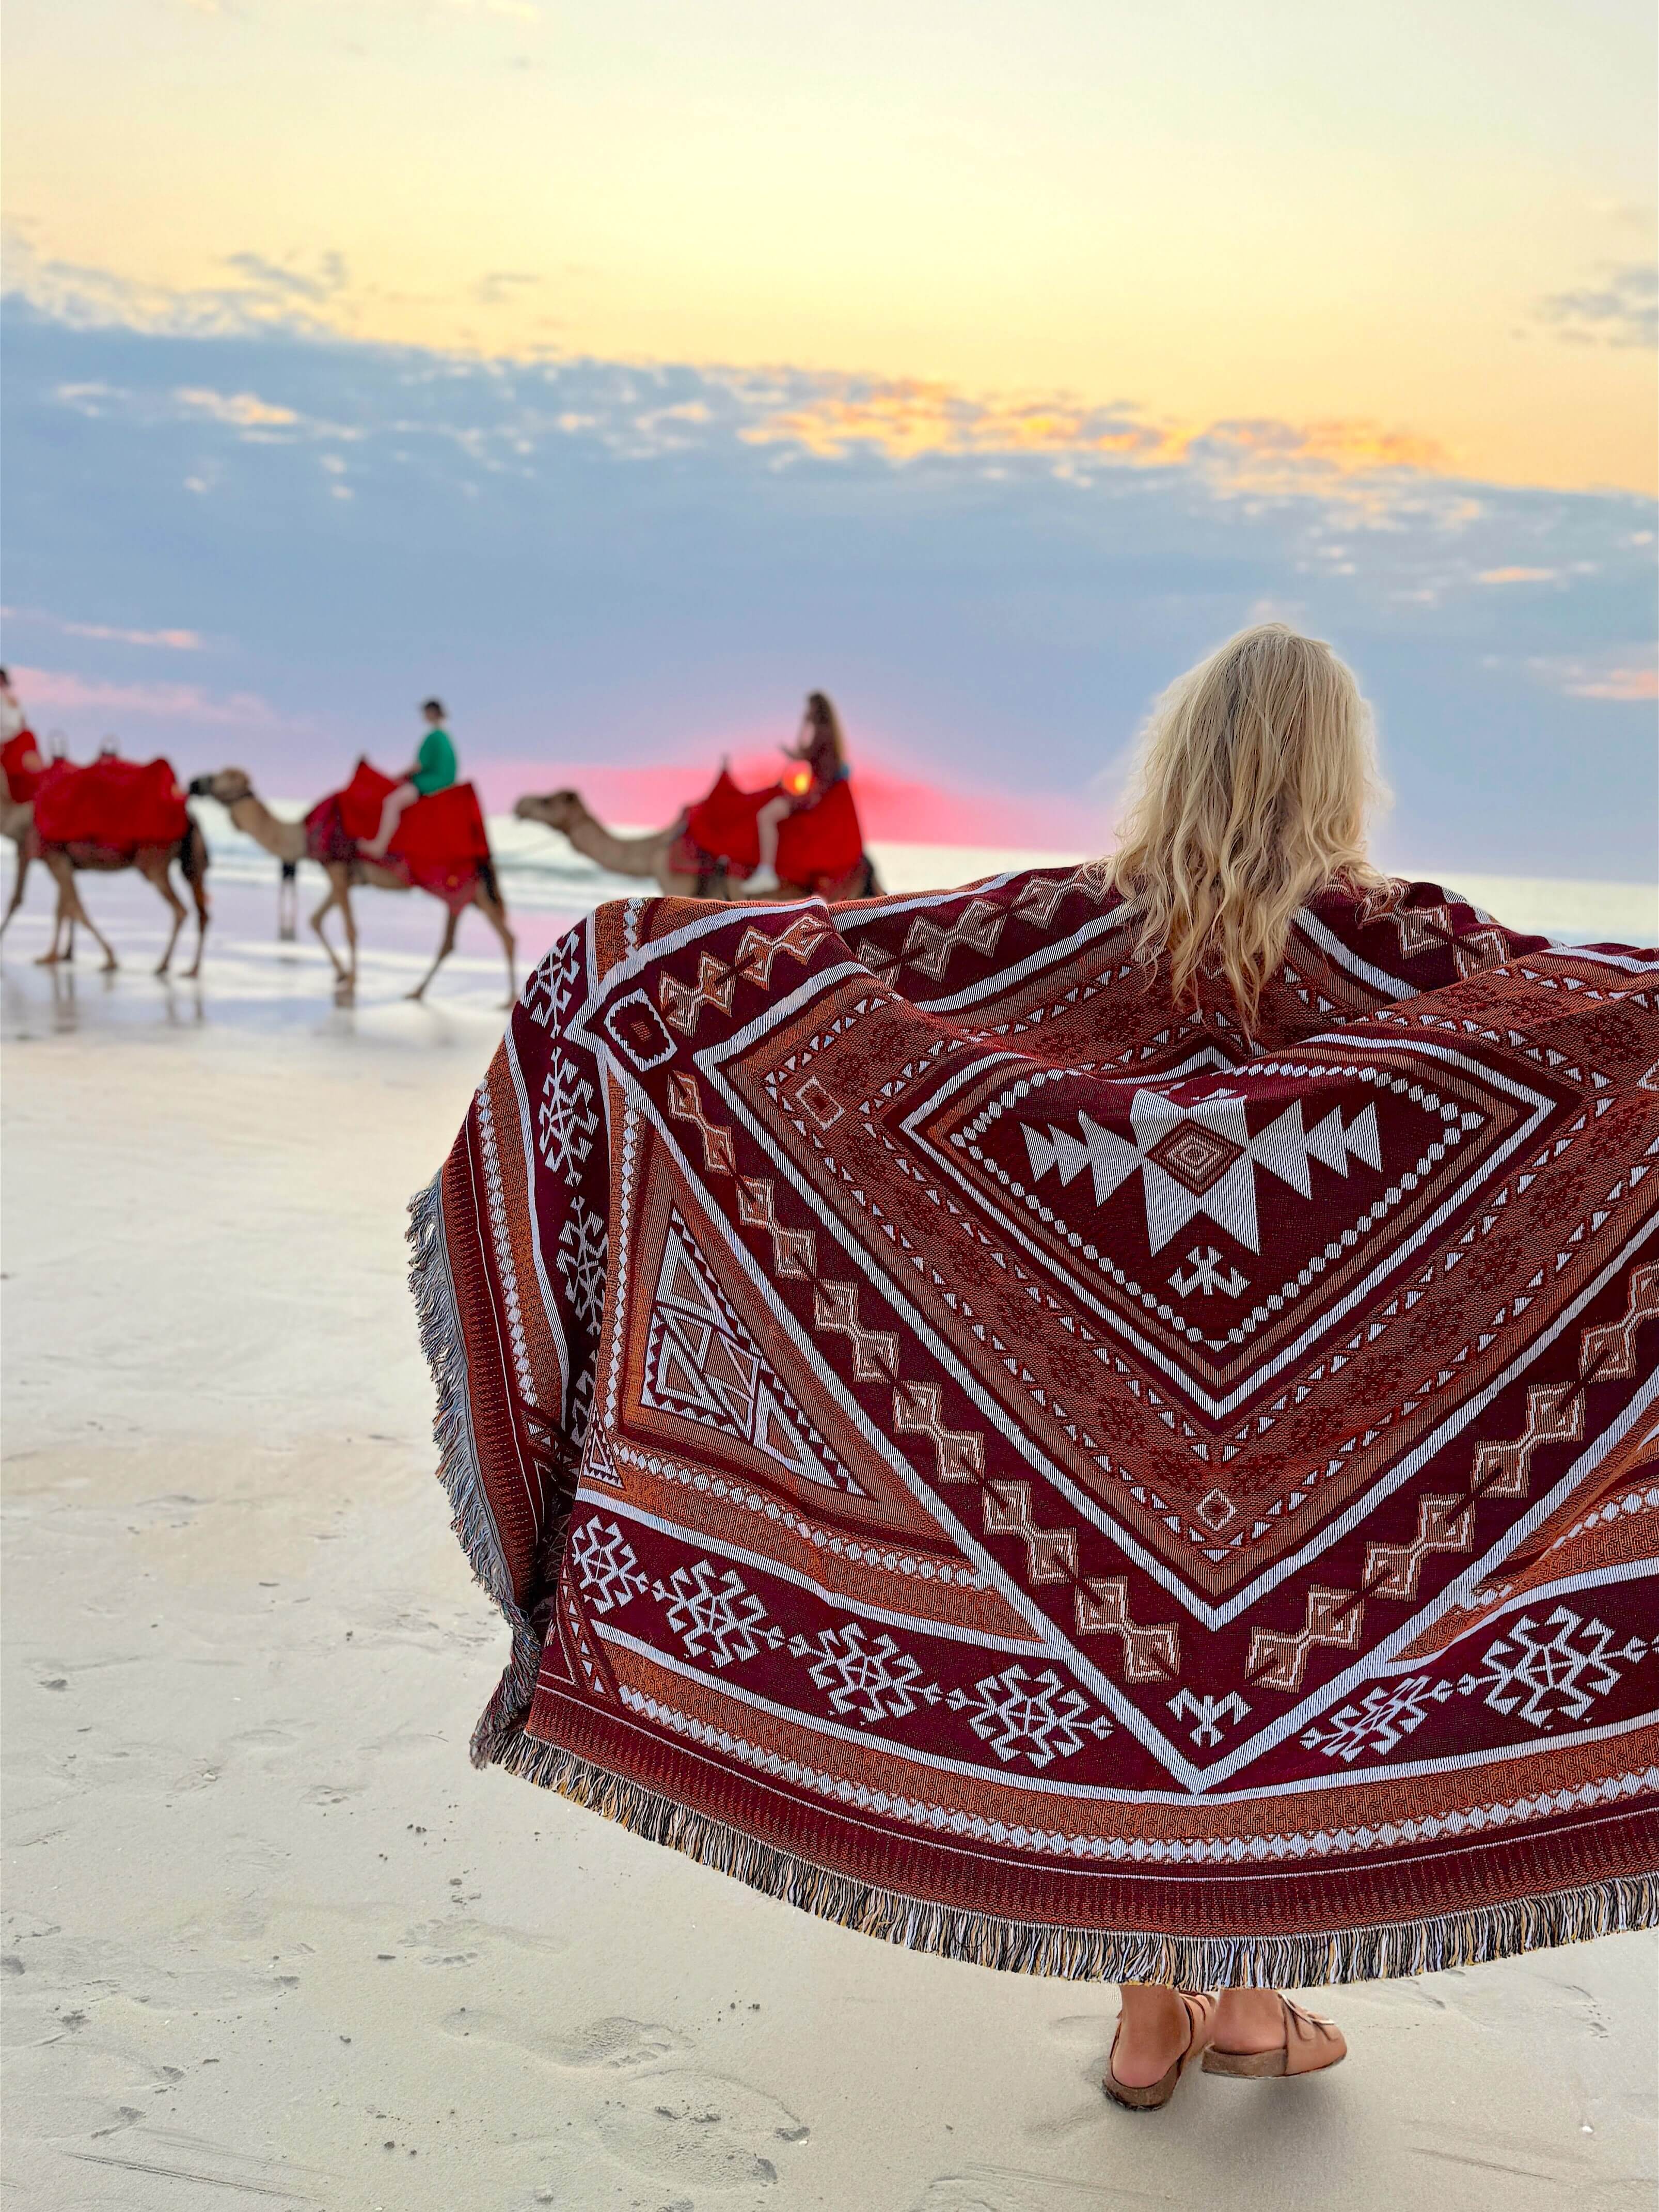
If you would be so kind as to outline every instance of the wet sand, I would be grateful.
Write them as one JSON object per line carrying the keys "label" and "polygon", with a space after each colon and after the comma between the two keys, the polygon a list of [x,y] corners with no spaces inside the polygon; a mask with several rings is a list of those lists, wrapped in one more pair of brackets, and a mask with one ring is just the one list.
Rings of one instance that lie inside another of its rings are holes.
{"label": "wet sand", "polygon": [[1330,1993],[1355,2057],[1328,2079],[1290,2086],[1192,2079],[1164,2116],[1119,2114],[1098,2094],[1115,1994],[919,1959],[805,1917],[517,1781],[468,1766],[465,1740],[504,1656],[505,1632],[468,1576],[431,1473],[430,1395],[404,1287],[403,1202],[444,1153],[500,1025],[483,931],[431,1010],[397,1003],[421,963],[414,945],[370,956],[356,1010],[332,1008],[318,957],[269,945],[269,888],[221,898],[220,938],[201,994],[143,975],[144,908],[110,884],[99,900],[133,962],[118,978],[52,982],[27,964],[45,931],[27,917],[3,945],[6,1340],[4,2085],[8,2204],[23,2212],[293,2203],[343,2212],[1109,2212],[1210,2200],[1250,2209],[1451,2204],[1462,2212],[1633,2212],[1654,2201],[1656,1942],[1625,1936],[1476,1971]]}

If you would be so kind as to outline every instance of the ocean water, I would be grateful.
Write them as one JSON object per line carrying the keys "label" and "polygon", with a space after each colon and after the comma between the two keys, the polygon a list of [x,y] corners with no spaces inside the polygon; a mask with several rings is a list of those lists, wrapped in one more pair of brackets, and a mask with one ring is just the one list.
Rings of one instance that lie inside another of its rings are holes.
{"label": "ocean water", "polygon": [[[403,1007],[403,999],[424,971],[442,933],[442,909],[424,895],[362,890],[354,898],[362,945],[357,997],[349,1010],[336,1006],[331,968],[306,919],[326,894],[320,871],[301,865],[300,933],[291,944],[276,939],[277,864],[210,801],[193,802],[210,848],[213,919],[203,979],[186,985],[180,973],[193,952],[193,916],[180,939],[170,985],[150,974],[165,940],[165,910],[149,887],[131,873],[81,878],[82,896],[122,958],[117,975],[99,973],[97,949],[82,938],[75,965],[47,970],[33,964],[49,938],[51,894],[44,870],[32,872],[25,907],[0,945],[0,1034],[27,1037],[90,1024],[219,1023],[263,1027],[322,1022],[356,1028],[395,1020],[401,1030],[449,1013],[498,1021],[506,970],[491,932],[476,912],[463,916],[458,949],[433,983],[427,1007]],[[1648,945],[1659,941],[1659,887],[1632,884],[1482,875],[1389,858],[1401,872],[1447,883],[1504,922],[1569,942],[1613,941]],[[541,825],[501,815],[489,823],[500,879],[517,934],[520,977],[562,933],[604,899],[639,895],[642,884],[601,872]],[[961,884],[1012,868],[1074,865],[1085,854],[910,844],[872,846],[885,888],[901,892]]]}

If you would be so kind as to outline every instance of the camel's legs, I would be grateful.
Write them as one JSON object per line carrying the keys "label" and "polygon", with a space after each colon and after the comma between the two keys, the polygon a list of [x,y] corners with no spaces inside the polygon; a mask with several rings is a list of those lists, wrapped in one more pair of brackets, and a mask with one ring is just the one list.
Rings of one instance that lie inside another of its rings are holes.
{"label": "camel's legs", "polygon": [[419,1001],[444,961],[453,949],[458,933],[459,914],[452,909],[447,913],[445,927],[438,950],[429,969],[418,985],[407,996],[410,1000]]}
{"label": "camel's legs", "polygon": [[113,948],[101,934],[80,899],[72,866],[64,854],[54,851],[46,855],[46,865],[58,888],[58,900],[52,947],[37,964],[53,964],[64,956],[60,950],[60,937],[66,926],[69,933],[69,945],[72,949],[74,924],[82,922],[105,954],[103,965],[106,972],[119,967]]}
{"label": "camel's legs", "polygon": [[200,975],[210,917],[210,908],[204,873],[205,848],[198,846],[198,859],[203,864],[192,869],[186,869],[186,879],[196,910],[198,924],[198,935],[194,958],[190,968],[184,972],[185,980],[196,980]]}
{"label": "camel's legs", "polygon": [[30,857],[27,845],[20,843],[16,849],[15,870],[12,894],[3,916],[0,921],[0,936],[22,902],[26,878],[30,862]]}
{"label": "camel's legs", "polygon": [[[349,876],[343,867],[337,870],[338,878],[337,902],[340,906],[348,950],[349,970],[344,981],[349,989],[355,991],[357,980],[358,959],[358,936],[350,893]],[[331,876],[337,872],[331,868]]]}
{"label": "camel's legs", "polygon": [[280,942],[293,942],[296,933],[298,900],[297,862],[290,860],[280,864],[277,906],[277,934]]}
{"label": "camel's legs", "polygon": [[172,915],[171,932],[164,951],[155,972],[161,976],[167,973],[177,940],[185,918],[186,909],[173,888],[170,878],[170,861],[164,854],[160,860],[141,859],[138,864],[140,872],[167,904]]}
{"label": "camel's legs", "polygon": [[337,905],[343,905],[346,887],[343,875],[331,868],[327,871],[330,886],[327,896],[311,917],[310,925],[318,936],[335,971],[337,981],[344,985],[349,979],[347,970],[337,956],[324,927],[326,915]]}
{"label": "camel's legs", "polygon": [[504,905],[498,900],[490,899],[481,885],[475,893],[475,903],[500,939],[506,955],[507,981],[507,995],[503,1006],[509,1009],[516,1000],[515,941]]}

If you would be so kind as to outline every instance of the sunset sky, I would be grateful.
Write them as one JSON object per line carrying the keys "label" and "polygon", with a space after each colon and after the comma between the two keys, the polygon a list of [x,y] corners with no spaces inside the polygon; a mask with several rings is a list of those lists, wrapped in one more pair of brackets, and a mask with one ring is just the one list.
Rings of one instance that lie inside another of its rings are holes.
{"label": "sunset sky", "polygon": [[[1472,796],[1478,762],[1515,750],[1526,810],[1555,809],[1565,874],[1642,873],[1653,838],[1551,798],[1574,748],[1649,790],[1655,388],[1654,23],[1649,0],[1405,0],[1386,9],[1289,0],[857,0],[786,8],[731,0],[9,0],[5,21],[8,657],[33,672],[40,720],[195,757],[216,725],[292,783],[360,742],[395,752],[411,697],[444,683],[476,757],[647,768],[783,735],[809,683],[843,689],[873,769],[982,790],[1101,793],[1152,693],[1192,654],[1265,605],[1326,627],[1377,689],[1408,836],[1504,843]],[[1464,776],[1431,729],[1473,748]]]}

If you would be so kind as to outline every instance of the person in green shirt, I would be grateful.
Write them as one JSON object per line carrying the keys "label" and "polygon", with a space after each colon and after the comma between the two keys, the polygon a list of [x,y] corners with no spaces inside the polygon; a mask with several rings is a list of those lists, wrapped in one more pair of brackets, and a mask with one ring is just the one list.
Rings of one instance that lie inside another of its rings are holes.
{"label": "person in green shirt", "polygon": [[453,743],[444,726],[445,714],[441,702],[428,698],[421,708],[428,726],[413,764],[386,798],[377,833],[373,841],[360,842],[359,849],[364,858],[383,860],[401,815],[416,799],[453,787],[457,781],[457,758]]}

